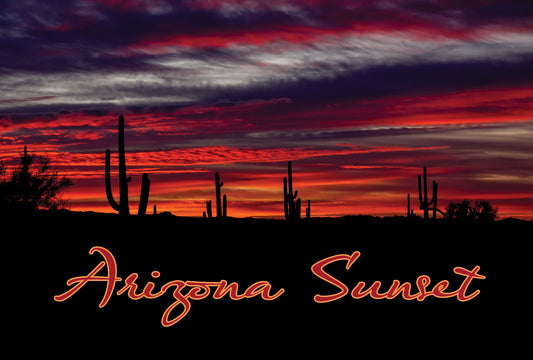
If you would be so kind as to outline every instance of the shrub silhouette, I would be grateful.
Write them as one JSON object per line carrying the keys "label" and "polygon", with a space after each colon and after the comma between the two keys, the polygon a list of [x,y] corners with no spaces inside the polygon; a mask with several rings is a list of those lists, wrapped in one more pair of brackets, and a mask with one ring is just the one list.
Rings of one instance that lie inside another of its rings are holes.
{"label": "shrub silhouette", "polygon": [[62,194],[72,183],[71,179],[64,176],[60,178],[56,171],[51,168],[50,163],[50,159],[42,156],[38,158],[38,163],[35,162],[36,158],[34,155],[29,155],[25,145],[23,154],[21,156],[20,165],[13,172],[11,176],[7,176],[4,164],[0,164],[0,176],[2,176],[0,183],[0,210],[4,211],[11,210],[32,210],[41,209],[56,210],[65,207],[67,203],[60,198]]}
{"label": "shrub silhouette", "polygon": [[466,199],[461,202],[456,202],[458,203],[451,202],[446,210],[446,215],[448,218],[463,221],[481,221],[485,222],[490,221],[494,221],[496,217],[498,209],[492,205],[489,201],[481,200],[477,200],[474,202]]}

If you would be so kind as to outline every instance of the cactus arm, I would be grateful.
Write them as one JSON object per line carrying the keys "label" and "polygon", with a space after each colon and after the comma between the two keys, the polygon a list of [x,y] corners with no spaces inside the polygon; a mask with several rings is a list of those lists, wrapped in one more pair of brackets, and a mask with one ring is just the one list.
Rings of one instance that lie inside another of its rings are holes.
{"label": "cactus arm", "polygon": [[433,204],[433,218],[436,219],[437,207],[437,199],[438,185],[434,180],[433,182],[433,191],[431,203]]}
{"label": "cactus arm", "polygon": [[147,207],[149,195],[150,185],[150,181],[147,174],[143,172],[142,179],[142,184],[139,203],[138,211],[138,215],[145,215]]}
{"label": "cactus arm", "polygon": [[106,150],[105,161],[105,182],[106,194],[108,201],[110,205],[114,210],[119,212],[120,211],[120,207],[118,203],[114,200],[112,192],[111,182],[110,169],[110,150],[108,149]]}
{"label": "cactus arm", "polygon": [[206,203],[206,208],[207,216],[208,218],[212,218],[212,205],[211,200],[208,200]]}
{"label": "cactus arm", "polygon": [[437,199],[436,192],[437,194],[437,183],[434,181],[433,180],[432,198],[429,202],[428,200],[428,207],[435,204]]}
{"label": "cactus arm", "polygon": [[437,209],[435,210],[441,214],[446,217],[448,215],[446,213],[439,209]]}
{"label": "cactus arm", "polygon": [[432,197],[430,201],[428,198],[427,189],[427,171],[425,165],[423,168],[423,194],[422,191],[422,180],[420,174],[418,177],[418,189],[419,193],[420,209],[424,210],[424,219],[429,219],[429,211],[432,210],[433,212],[433,219],[436,219],[437,212],[444,214],[441,210],[438,209],[438,185],[436,181],[433,181]]}
{"label": "cactus arm", "polygon": [[225,193],[223,196],[223,211],[222,215],[225,219],[227,216],[227,198]]}
{"label": "cactus arm", "polygon": [[288,199],[287,188],[287,177],[285,177],[283,178],[284,196],[284,211],[285,217],[288,221],[289,217]]}

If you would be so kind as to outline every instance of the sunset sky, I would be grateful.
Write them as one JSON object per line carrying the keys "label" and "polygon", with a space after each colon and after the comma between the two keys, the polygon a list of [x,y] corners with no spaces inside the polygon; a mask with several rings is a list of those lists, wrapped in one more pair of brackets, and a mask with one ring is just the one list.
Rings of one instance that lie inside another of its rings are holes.
{"label": "sunset sky", "polygon": [[294,185],[304,205],[311,199],[313,216],[335,216],[365,214],[378,216],[405,215],[408,192],[419,215],[417,181],[423,166],[428,166],[428,179],[439,183],[439,206],[443,211],[450,201],[486,199],[499,208],[499,216],[533,219],[533,1],[447,1],[201,0],[197,1],[117,0],[4,0],[0,2],[0,161],[14,165],[26,144],[30,152],[49,156],[59,172],[72,178],[74,184],[64,196],[75,210],[113,212],[105,197],[104,174],[105,149],[111,149],[114,193],[118,201],[117,118],[125,115],[127,172],[133,179],[130,185],[130,210],[136,214],[142,173],[147,172],[151,181],[149,213],[153,205],[177,215],[201,216],[207,200],[215,200],[214,173],[218,170],[228,198],[228,216],[283,217],[283,178],[287,171],[287,161],[293,161]]}

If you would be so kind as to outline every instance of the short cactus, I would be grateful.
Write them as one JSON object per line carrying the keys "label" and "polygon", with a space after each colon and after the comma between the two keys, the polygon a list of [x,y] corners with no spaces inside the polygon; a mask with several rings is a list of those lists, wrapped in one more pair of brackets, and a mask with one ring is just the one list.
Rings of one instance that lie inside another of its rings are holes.
{"label": "short cactus", "polygon": [[437,200],[438,184],[433,180],[433,191],[432,198],[429,202],[427,191],[427,175],[426,168],[424,165],[423,170],[423,193],[422,190],[422,180],[419,174],[418,179],[418,186],[420,207],[419,208],[424,211],[424,219],[429,219],[429,210],[433,210],[433,219],[436,219],[436,213],[439,212],[443,214],[445,213],[438,209],[437,204]]}
{"label": "short cactus", "polygon": [[203,214],[203,217],[206,218],[212,218],[212,204],[211,200],[208,200],[206,203],[206,210]]}
{"label": "short cactus", "polygon": [[[215,174],[215,179],[216,201],[216,218],[227,218],[227,198],[225,193],[221,200],[221,187],[225,184],[220,181],[220,177],[218,171]],[[206,211],[203,212],[203,218],[212,218],[212,201],[208,200],[206,203]]]}

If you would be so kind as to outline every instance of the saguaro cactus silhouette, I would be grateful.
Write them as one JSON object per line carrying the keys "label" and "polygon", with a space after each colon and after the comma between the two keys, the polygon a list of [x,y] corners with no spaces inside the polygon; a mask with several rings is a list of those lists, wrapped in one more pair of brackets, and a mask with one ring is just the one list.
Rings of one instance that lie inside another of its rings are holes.
{"label": "saguaro cactus silhouette", "polygon": [[[215,179],[216,201],[216,218],[227,218],[227,198],[224,193],[223,198],[221,202],[221,187],[225,184],[220,181],[220,177],[218,172],[215,173]],[[203,218],[212,218],[212,203],[210,199],[206,203],[206,211],[203,212]]]}
{"label": "saguaro cactus silhouette", "polygon": [[410,198],[410,194],[407,194],[407,216],[408,218],[414,216],[413,209],[411,209]]}
{"label": "saguaro cactus silhouette", "polygon": [[224,184],[224,183],[220,181],[219,173],[217,171],[215,175],[216,198],[216,204],[217,218],[219,218],[226,217],[227,211],[226,207],[227,205],[226,195],[224,195],[224,199],[222,204],[221,199],[221,188]]}
{"label": "saguaro cactus silhouette", "polygon": [[429,211],[432,210],[433,212],[433,219],[436,219],[436,213],[439,212],[445,214],[440,210],[438,209],[437,204],[437,200],[438,184],[433,180],[433,191],[432,198],[429,202],[427,191],[427,175],[426,168],[424,165],[423,170],[423,193],[422,190],[422,180],[420,174],[418,177],[418,186],[420,207],[419,208],[424,211],[424,219],[429,219]]}
{"label": "saguaro cactus silhouette", "polygon": [[225,193],[223,196],[223,204],[222,208],[223,210],[222,217],[225,218],[227,217],[227,198]]}
{"label": "saguaro cactus silhouette", "polygon": [[208,200],[206,203],[206,210],[207,211],[203,212],[203,217],[206,218],[212,218],[212,204],[211,200]]}
{"label": "saguaro cactus silhouette", "polygon": [[[119,154],[119,189],[120,203],[117,203],[114,199],[111,186],[110,163],[110,159],[111,153],[109,149],[106,150],[105,163],[105,183],[107,199],[111,207],[121,215],[129,215],[128,184],[131,180],[131,177],[127,177],[126,172],[125,150],[124,141],[124,117],[120,114],[118,121],[118,148]],[[142,179],[142,184],[139,205],[138,214],[142,215],[146,214],[146,209],[148,201],[149,195],[150,181],[147,174],[143,172]]]}
{"label": "saguaro cactus silhouette", "polygon": [[292,173],[292,164],[289,160],[288,165],[288,177],[283,177],[284,195],[284,212],[286,220],[295,220],[300,219],[301,207],[301,201],[298,197],[297,199],[298,191],[293,192]]}

